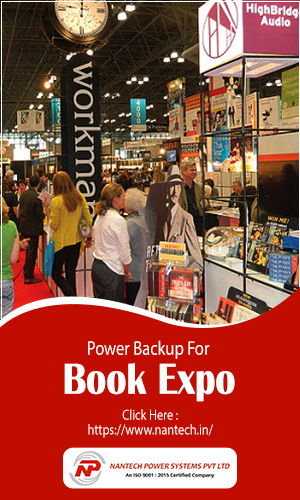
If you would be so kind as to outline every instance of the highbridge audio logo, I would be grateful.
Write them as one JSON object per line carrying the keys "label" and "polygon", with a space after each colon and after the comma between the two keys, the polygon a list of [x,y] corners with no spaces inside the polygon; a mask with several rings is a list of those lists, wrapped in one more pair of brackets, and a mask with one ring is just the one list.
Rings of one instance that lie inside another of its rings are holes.
{"label": "highbridge audio logo", "polygon": [[238,9],[235,0],[225,0],[222,2],[216,1],[211,7],[204,24],[202,35],[202,42],[204,50],[209,57],[214,58],[219,58],[227,52],[231,46],[235,38],[238,27]]}
{"label": "highbridge audio logo", "polygon": [[101,474],[102,464],[106,464],[104,458],[98,453],[90,451],[85,451],[76,457],[73,466],[73,473],[69,473],[71,478],[77,485],[84,486],[90,486],[97,482]]}

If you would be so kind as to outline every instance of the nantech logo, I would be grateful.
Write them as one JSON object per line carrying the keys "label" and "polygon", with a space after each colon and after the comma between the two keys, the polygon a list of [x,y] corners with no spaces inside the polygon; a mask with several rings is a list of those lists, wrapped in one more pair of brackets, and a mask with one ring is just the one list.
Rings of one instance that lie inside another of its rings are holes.
{"label": "nantech logo", "polygon": [[90,451],[85,451],[76,457],[73,466],[73,473],[69,474],[71,478],[77,485],[84,486],[89,486],[95,483],[100,478],[102,466],[105,462],[104,458],[98,453]]}

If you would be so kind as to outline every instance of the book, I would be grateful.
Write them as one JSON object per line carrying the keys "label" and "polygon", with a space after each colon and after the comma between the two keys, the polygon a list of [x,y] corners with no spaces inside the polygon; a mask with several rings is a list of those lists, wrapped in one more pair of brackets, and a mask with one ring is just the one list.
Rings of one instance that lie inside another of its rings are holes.
{"label": "book", "polygon": [[170,271],[168,279],[168,297],[173,298],[193,301],[194,293],[194,273],[193,269],[183,268],[177,268]]}

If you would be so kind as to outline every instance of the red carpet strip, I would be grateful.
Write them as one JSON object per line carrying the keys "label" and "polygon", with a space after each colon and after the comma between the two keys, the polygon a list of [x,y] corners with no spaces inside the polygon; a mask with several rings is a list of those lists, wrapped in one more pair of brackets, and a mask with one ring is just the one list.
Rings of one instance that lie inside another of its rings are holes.
{"label": "red carpet strip", "polygon": [[[44,299],[53,298],[53,295],[47,285],[45,281],[42,279],[42,282],[37,284],[25,285],[24,283],[23,268],[25,260],[26,251],[20,251],[19,256],[19,260],[16,264],[12,266],[14,275],[14,310],[22,306],[35,301]],[[40,272],[36,265],[34,273],[35,278],[43,278]]]}

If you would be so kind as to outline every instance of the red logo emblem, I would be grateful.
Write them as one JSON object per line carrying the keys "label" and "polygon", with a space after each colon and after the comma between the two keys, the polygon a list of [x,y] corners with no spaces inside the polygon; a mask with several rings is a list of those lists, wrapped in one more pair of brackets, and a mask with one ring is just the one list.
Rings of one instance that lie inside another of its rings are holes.
{"label": "red logo emblem", "polygon": [[202,41],[203,49],[209,57],[216,59],[224,55],[230,48],[235,38],[238,26],[238,11],[236,3],[234,0],[221,0],[215,2],[211,8],[204,23],[202,35]]}
{"label": "red logo emblem", "polygon": [[97,460],[81,460],[77,468],[75,475],[75,477],[80,477],[81,473],[83,473],[85,477],[90,477],[92,472],[96,472],[100,470],[101,466],[101,463]]}

